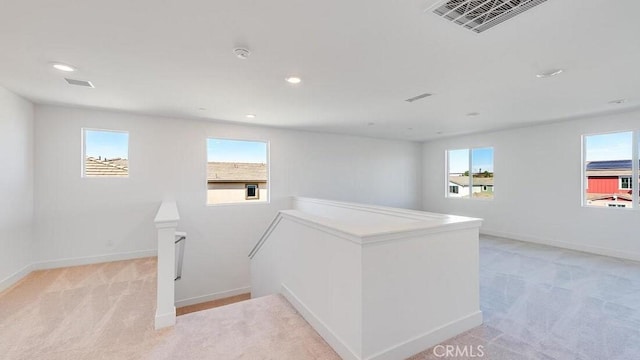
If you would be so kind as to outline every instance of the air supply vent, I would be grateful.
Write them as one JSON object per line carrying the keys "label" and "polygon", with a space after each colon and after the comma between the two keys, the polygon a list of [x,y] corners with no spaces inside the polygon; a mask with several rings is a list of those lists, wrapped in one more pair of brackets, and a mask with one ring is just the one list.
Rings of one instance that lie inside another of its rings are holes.
{"label": "air supply vent", "polygon": [[546,1],[547,0],[450,0],[435,8],[434,13],[441,16],[446,19],[475,32],[480,33],[520,14]]}
{"label": "air supply vent", "polygon": [[405,101],[410,103],[427,97],[432,96],[432,94],[428,93],[424,93],[405,100]]}
{"label": "air supply vent", "polygon": [[73,85],[87,87],[94,88],[94,86],[90,81],[80,80],[65,78],[68,84]]}

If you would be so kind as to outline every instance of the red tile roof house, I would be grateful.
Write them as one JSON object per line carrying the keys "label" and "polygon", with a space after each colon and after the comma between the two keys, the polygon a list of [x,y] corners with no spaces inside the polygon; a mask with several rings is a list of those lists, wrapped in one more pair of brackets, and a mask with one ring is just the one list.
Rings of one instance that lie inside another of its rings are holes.
{"label": "red tile roof house", "polygon": [[632,207],[632,188],[631,184],[632,172],[632,160],[614,160],[612,161],[591,161],[586,164],[586,175],[587,179],[586,186],[586,200],[589,205],[616,207]]}

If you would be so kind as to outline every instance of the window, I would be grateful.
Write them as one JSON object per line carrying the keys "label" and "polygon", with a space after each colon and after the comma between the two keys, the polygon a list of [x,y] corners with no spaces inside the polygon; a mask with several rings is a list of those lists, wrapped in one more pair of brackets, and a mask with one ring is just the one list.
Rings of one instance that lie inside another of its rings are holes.
{"label": "window", "polygon": [[[632,131],[588,135],[584,135],[582,140],[583,146],[583,205],[608,208],[634,208],[633,204],[637,202],[637,194],[633,193],[632,189],[637,187],[637,181],[638,161],[638,147],[633,146],[637,133]],[[635,185],[633,179],[637,179]]]}
{"label": "window", "polygon": [[253,203],[268,203],[269,190],[268,143],[264,141],[232,140],[212,138],[207,140],[207,204],[211,205],[222,204]]}
{"label": "window", "polygon": [[631,179],[633,179],[629,176],[630,177],[619,177],[619,189],[632,189],[632,184]]}
{"label": "window", "polygon": [[493,199],[494,185],[494,181],[493,148],[459,149],[446,151],[447,177],[447,189],[446,196],[451,197],[460,198]]}
{"label": "window", "polygon": [[246,187],[246,199],[259,199],[259,188],[257,184],[247,184]]}
{"label": "window", "polygon": [[82,129],[82,136],[83,151],[82,158],[82,177],[110,178],[121,178],[128,177],[129,173],[128,146],[128,132],[107,130]]}

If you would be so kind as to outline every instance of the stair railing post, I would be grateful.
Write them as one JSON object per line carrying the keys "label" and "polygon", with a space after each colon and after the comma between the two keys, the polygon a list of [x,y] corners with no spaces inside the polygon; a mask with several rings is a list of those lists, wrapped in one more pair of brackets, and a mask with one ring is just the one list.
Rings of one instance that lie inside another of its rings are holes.
{"label": "stair railing post", "polygon": [[176,322],[175,295],[175,234],[179,218],[175,202],[163,202],[156,216],[155,221],[157,232],[158,247],[157,262],[157,300],[155,320],[155,329],[173,326]]}

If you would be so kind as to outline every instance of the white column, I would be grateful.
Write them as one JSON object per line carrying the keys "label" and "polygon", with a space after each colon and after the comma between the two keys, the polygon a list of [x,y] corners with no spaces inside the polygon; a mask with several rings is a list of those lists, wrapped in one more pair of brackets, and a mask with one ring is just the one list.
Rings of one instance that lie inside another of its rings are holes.
{"label": "white column", "polygon": [[174,280],[175,274],[175,234],[179,218],[177,207],[175,202],[163,202],[156,216],[155,221],[157,230],[158,242],[157,271],[157,302],[155,320],[155,329],[158,329],[175,325],[176,318]]}

